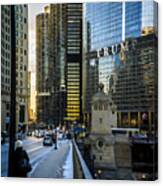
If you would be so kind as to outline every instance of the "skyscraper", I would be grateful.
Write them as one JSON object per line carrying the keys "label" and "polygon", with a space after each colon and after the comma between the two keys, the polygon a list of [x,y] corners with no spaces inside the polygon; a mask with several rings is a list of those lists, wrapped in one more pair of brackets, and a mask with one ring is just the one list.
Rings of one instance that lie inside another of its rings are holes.
{"label": "skyscraper", "polygon": [[[86,11],[85,20],[87,25],[89,25],[88,29],[86,25],[86,33],[89,29],[89,40],[87,44],[89,44],[89,50],[87,51],[88,57],[87,59],[88,67],[92,68],[90,64],[94,64],[98,59],[98,78],[99,82],[102,82],[105,86],[104,91],[107,93],[109,90],[110,84],[109,86],[110,79],[112,75],[113,70],[115,69],[117,64],[121,63],[121,58],[117,55],[110,56],[105,55],[109,46],[116,45],[124,41],[129,38],[133,38],[141,36],[143,34],[144,28],[148,28],[148,32],[152,26],[152,31],[157,29],[154,21],[149,24],[149,20],[154,20],[157,14],[157,8],[156,4],[152,1],[149,2],[145,1],[141,2],[141,1],[130,2],[124,1],[122,2],[118,2],[96,3],[86,3]],[[100,55],[101,48],[105,54],[94,60],[91,56],[94,52],[98,51]],[[151,13],[147,13],[149,10]],[[91,101],[91,97],[90,99],[89,103]],[[86,110],[89,112],[91,110]],[[150,11],[152,9],[154,11]],[[146,26],[149,25],[150,27]],[[89,97],[88,95],[85,96]]]}
{"label": "skyscraper", "polygon": [[36,82],[37,98],[36,96],[37,104],[36,102],[37,110],[37,121],[40,122],[48,122],[49,118],[49,107],[46,106],[49,105],[50,94],[49,89],[49,83],[48,85],[49,77],[49,31],[49,16],[48,7],[45,7],[45,13],[40,13],[42,14],[37,15],[36,20],[36,64]]}
{"label": "skyscraper", "polygon": [[52,118],[53,122],[55,125],[62,124],[64,123],[65,111],[66,100],[65,77],[65,73],[66,47],[65,49],[66,43],[66,31],[65,22],[66,12],[66,8],[65,4],[51,4],[49,5],[50,9],[50,19],[49,24],[50,22],[49,31],[49,36],[50,44],[49,42],[50,66],[50,77],[49,82],[52,88],[51,95],[52,99],[50,109],[51,109],[50,114],[50,118]]}
{"label": "skyscraper", "polygon": [[82,112],[82,60],[82,25],[83,5],[78,3],[75,3],[71,4],[67,4],[66,10],[67,9],[66,27],[66,79],[66,92],[67,90],[66,97],[66,121],[71,122],[76,122],[81,120]]}
{"label": "skyscraper", "polygon": [[139,37],[134,39],[130,39],[130,46],[128,50],[124,53],[125,57],[125,63],[116,68],[110,80],[110,93],[112,96],[114,103],[117,105],[118,117],[117,123],[119,127],[135,127],[143,129],[150,131],[156,131],[157,125],[157,81],[157,37],[153,34],[147,34],[149,35]]}
{"label": "skyscraper", "polygon": [[10,111],[10,84],[11,80],[10,76],[11,68],[10,70],[11,60],[11,52],[10,54],[11,46],[11,33],[10,35],[11,30],[10,13],[10,6],[8,5],[4,5],[6,6],[1,6],[1,124],[2,122],[1,129],[2,131],[5,130],[5,119],[7,115]]}
{"label": "skyscraper", "polygon": [[16,34],[16,90],[17,100],[16,98],[17,104],[17,123],[22,123],[27,124],[28,120],[28,6],[26,5],[16,5],[15,8],[15,14]]}
{"label": "skyscraper", "polygon": [[[28,120],[28,65],[28,21],[27,23],[28,17],[28,9],[27,5],[15,5],[15,13],[16,47],[16,104],[16,114],[17,112],[16,119],[17,123],[22,122],[20,123],[27,124]],[[1,22],[1,32],[2,36],[1,47],[2,57],[1,55],[2,65],[1,73],[2,83],[2,91],[1,89],[2,97],[2,129],[5,129],[5,118],[8,112],[9,115],[10,109],[10,87],[11,79],[10,75],[11,71],[10,67],[11,63],[11,28],[11,21],[10,23],[11,15],[11,6],[9,5],[2,5],[1,8],[2,21]]]}
{"label": "skyscraper", "polygon": [[[82,4],[75,3],[73,4],[52,4],[47,7],[44,12],[48,9],[47,19],[45,20],[46,13],[43,13],[37,16],[37,59],[37,103],[38,121],[56,125],[63,124],[64,121],[71,122],[80,120],[82,103],[81,96],[81,88],[82,80],[81,82],[82,62]],[[38,87],[46,86],[47,90],[45,92]],[[43,102],[42,105],[40,100],[44,98],[48,102]],[[45,70],[47,67],[47,76],[45,80]],[[47,119],[40,119],[45,114]],[[49,42],[47,47],[43,44]],[[47,31],[48,30],[45,34],[45,27]],[[46,112],[42,111],[46,109]],[[47,64],[45,68],[45,63]],[[48,104],[48,109],[46,108]],[[47,58],[45,59],[46,54]]]}

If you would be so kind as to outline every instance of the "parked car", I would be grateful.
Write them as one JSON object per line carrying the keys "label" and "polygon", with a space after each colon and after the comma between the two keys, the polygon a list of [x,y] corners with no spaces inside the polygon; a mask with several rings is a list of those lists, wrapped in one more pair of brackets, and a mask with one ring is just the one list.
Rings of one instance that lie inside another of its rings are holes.
{"label": "parked car", "polygon": [[29,130],[27,133],[27,136],[32,136],[32,131]]}
{"label": "parked car", "polygon": [[43,130],[35,130],[35,137],[40,138],[44,137],[44,133]]}
{"label": "parked car", "polygon": [[52,146],[53,144],[52,137],[50,136],[45,136],[43,140],[43,146]]}

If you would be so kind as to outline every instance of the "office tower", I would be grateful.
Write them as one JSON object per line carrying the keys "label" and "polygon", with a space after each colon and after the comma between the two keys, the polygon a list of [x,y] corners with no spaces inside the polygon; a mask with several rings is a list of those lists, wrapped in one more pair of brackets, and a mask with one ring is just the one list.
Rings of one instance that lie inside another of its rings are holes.
{"label": "office tower", "polygon": [[67,90],[66,97],[66,121],[71,122],[79,122],[83,119],[81,118],[82,114],[82,64],[82,19],[83,11],[82,4],[76,3],[72,3],[74,4],[67,4],[66,7],[66,15],[67,13],[66,22],[66,73],[66,92]]}
{"label": "office tower", "polygon": [[37,121],[40,122],[48,122],[49,118],[49,106],[50,93],[48,87],[49,89],[49,50],[48,52],[49,46],[49,20],[49,16],[48,7],[45,7],[45,12],[38,15],[37,14],[36,21],[36,91],[37,89],[36,105]]}
{"label": "office tower", "polygon": [[28,120],[28,9],[27,5],[16,5],[15,8],[15,14],[16,34],[16,87],[17,115],[17,123],[20,123],[27,124]]}
{"label": "office tower", "polygon": [[143,36],[125,41],[131,44],[129,48],[125,53],[125,64],[121,65],[117,67],[112,78],[112,83],[110,83],[110,93],[112,93],[112,97],[114,102],[117,106],[118,116],[118,127],[134,127],[150,131],[156,131],[157,123],[157,91],[158,87],[157,82],[157,57],[158,59],[157,52],[157,37],[153,34],[148,34],[150,35]]}
{"label": "office tower", "polygon": [[11,68],[10,70],[11,64],[11,33],[10,35],[11,30],[10,13],[10,6],[7,5],[3,6],[5,5],[1,6],[1,124],[2,122],[1,129],[2,131],[5,130],[6,126],[5,125],[5,119],[7,115],[10,111],[10,83],[11,79],[10,76]]}
{"label": "office tower", "polygon": [[[27,24],[28,16],[28,9],[27,5],[15,5],[15,25],[16,47],[16,114],[16,120],[17,124],[20,123],[27,124],[28,120],[28,82],[28,28],[28,22]],[[11,21],[10,23],[11,17],[11,6],[7,5],[2,5],[1,8],[2,21],[1,24],[2,27],[1,32],[2,36],[1,47],[2,57],[1,55],[2,63],[1,75],[2,81],[2,91],[1,89],[2,97],[2,128],[5,129],[5,120],[7,113],[9,116],[10,112],[10,93],[11,79],[10,75],[11,69],[11,44]]]}
{"label": "office tower", "polygon": [[146,0],[142,1],[142,35],[145,35],[155,32],[155,34],[158,34],[158,18],[157,20],[158,16],[158,4],[152,0]]}
{"label": "office tower", "polygon": [[66,30],[65,23],[66,9],[65,4],[51,4],[49,5],[50,9],[50,18],[49,25],[50,23],[49,30],[49,38],[50,42],[49,42],[50,66],[50,82],[49,82],[52,88],[51,93],[52,99],[50,108],[51,110],[50,112],[51,116],[49,117],[53,118],[53,123],[56,125],[62,124],[64,123],[65,111],[66,98],[65,79],[65,61],[66,53],[65,55],[66,37]]}
{"label": "office tower", "polygon": [[[82,70],[82,4],[51,4],[45,8],[45,12],[48,10],[47,19],[45,19],[46,13],[43,13],[37,16],[37,83],[37,111],[38,115],[37,120],[40,122],[44,122],[47,124],[52,124],[56,126],[60,124],[68,123],[72,123],[80,120],[82,103],[81,96],[81,84],[82,78],[81,74]],[[47,77],[45,80],[45,73],[39,73],[45,71],[44,63],[47,63]],[[44,43],[49,43],[46,48]],[[46,89],[47,91],[40,90],[42,88]],[[44,102],[39,101],[44,98]],[[45,114],[45,119],[41,118]],[[45,55],[41,57],[42,53]],[[45,113],[42,111],[46,109]],[[47,31],[45,33],[45,27]],[[46,54],[47,56],[46,60],[45,58]],[[42,66],[42,69],[39,67]],[[42,87],[45,86],[46,88]]]}
{"label": "office tower", "polygon": [[[101,82],[105,85],[104,92],[108,93],[110,85],[109,86],[110,79],[114,70],[119,63],[123,64],[123,60],[121,60],[119,55],[105,55],[108,52],[106,48],[111,47],[111,51],[112,49],[114,54],[115,52],[113,46],[122,42],[129,38],[133,38],[138,37],[147,33],[150,33],[157,30],[156,25],[153,21],[149,23],[149,20],[154,20],[157,16],[157,5],[152,1],[147,2],[143,1],[127,2],[118,2],[96,3],[86,3],[86,12],[85,19],[86,23],[90,27],[86,26],[86,33],[89,29],[89,40],[87,44],[89,43],[89,49],[87,53],[88,58],[87,59],[88,66],[98,60],[98,78],[99,82]],[[92,58],[93,53],[97,52],[99,56],[97,59]],[[101,51],[104,55],[99,55]],[[152,31],[148,28],[152,27]],[[87,95],[88,99],[92,99]],[[89,108],[86,112],[90,112]],[[152,9],[154,11],[149,11]]]}

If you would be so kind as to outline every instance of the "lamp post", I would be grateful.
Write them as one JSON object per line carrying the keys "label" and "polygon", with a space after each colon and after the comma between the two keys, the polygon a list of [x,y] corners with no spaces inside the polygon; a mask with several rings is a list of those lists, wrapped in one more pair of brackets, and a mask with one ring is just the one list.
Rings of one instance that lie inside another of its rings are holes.
{"label": "lamp post", "polygon": [[15,141],[16,121],[16,43],[15,26],[15,6],[13,5],[11,5],[11,95],[10,100],[11,98],[10,109],[10,118],[9,136],[9,146],[8,167],[8,175],[9,177],[13,177],[14,175],[14,159]]}
{"label": "lamp post", "polygon": [[55,128],[55,145],[54,149],[57,150],[57,130]]}

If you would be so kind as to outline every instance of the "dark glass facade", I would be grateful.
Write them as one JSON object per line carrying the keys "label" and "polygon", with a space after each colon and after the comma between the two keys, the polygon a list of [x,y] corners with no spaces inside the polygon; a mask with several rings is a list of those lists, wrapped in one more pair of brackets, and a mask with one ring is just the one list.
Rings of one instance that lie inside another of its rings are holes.
{"label": "dark glass facade", "polygon": [[79,3],[74,3],[72,4],[67,4],[66,7],[67,18],[66,19],[66,30],[67,28],[66,35],[66,92],[66,115],[65,119],[66,121],[71,123],[76,122],[81,120],[82,110],[82,99],[81,101],[82,88],[81,84],[82,78],[82,21],[83,9],[83,5]]}
{"label": "dark glass facade", "polygon": [[150,35],[144,36],[129,40],[134,46],[125,52],[126,59],[124,64],[117,67],[114,72],[115,76],[112,80],[112,84],[110,88],[110,92],[112,96],[114,102],[117,106],[118,116],[118,127],[137,127],[148,130],[153,130],[157,125],[157,65],[157,37],[153,34]]}
{"label": "dark glass facade", "polygon": [[49,118],[50,120],[49,111],[49,107],[46,106],[49,105],[50,93],[48,89],[49,83],[48,85],[49,73],[49,57],[48,46],[49,39],[48,35],[49,29],[48,25],[49,19],[49,14],[47,13],[41,13],[43,14],[39,14],[36,19],[36,48],[37,46],[36,53],[36,62],[37,60],[36,69],[36,86],[37,94],[36,98],[37,120],[40,124],[40,122],[48,123]]}

